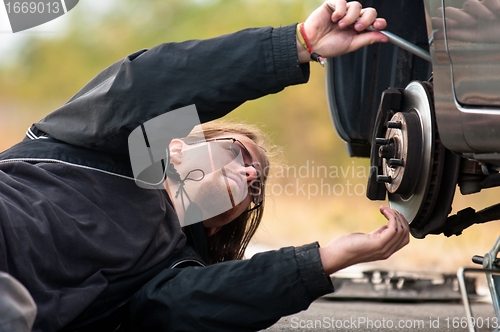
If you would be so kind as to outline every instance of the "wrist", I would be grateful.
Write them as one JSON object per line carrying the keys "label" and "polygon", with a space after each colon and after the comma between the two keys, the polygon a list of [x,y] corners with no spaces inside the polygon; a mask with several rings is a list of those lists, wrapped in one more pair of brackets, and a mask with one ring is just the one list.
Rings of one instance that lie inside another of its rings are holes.
{"label": "wrist", "polygon": [[298,38],[296,38],[297,48],[298,59],[300,64],[304,64],[309,62],[310,61],[311,61],[309,52],[302,46]]}
{"label": "wrist", "polygon": [[334,273],[351,265],[344,259],[344,255],[342,255],[340,248],[332,249],[330,245],[325,246],[327,247],[320,247],[319,249],[321,262],[324,270],[327,275],[333,274]]}
{"label": "wrist", "polygon": [[305,30],[304,23],[299,23],[296,27],[296,43],[298,54],[300,64],[301,63],[306,63],[310,61],[315,61],[319,63],[324,67],[324,58],[319,54],[315,52]]}
{"label": "wrist", "polygon": [[338,268],[335,260],[332,256],[330,250],[329,252],[328,247],[320,247],[319,250],[321,262],[324,270],[327,275],[334,273],[340,269]]}

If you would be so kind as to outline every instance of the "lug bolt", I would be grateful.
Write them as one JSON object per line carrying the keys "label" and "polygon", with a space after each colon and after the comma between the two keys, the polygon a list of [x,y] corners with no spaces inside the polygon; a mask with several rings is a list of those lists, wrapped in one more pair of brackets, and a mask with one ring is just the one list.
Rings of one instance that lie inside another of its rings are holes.
{"label": "lug bolt", "polygon": [[383,138],[377,138],[375,139],[376,141],[376,145],[388,145],[390,141],[389,139]]}
{"label": "lug bolt", "polygon": [[390,158],[387,163],[388,163],[389,166],[392,167],[404,166],[404,160],[402,159]]}
{"label": "lug bolt", "polygon": [[402,129],[402,125],[401,121],[388,121],[387,123],[387,127],[389,128],[396,129]]}
{"label": "lug bolt", "polygon": [[382,183],[390,183],[388,184],[392,183],[392,179],[391,176],[377,175],[376,181]]}

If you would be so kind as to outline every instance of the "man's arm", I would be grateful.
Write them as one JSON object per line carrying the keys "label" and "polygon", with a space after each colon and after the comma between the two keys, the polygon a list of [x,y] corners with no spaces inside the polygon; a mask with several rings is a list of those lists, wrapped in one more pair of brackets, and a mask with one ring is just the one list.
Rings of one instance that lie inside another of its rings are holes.
{"label": "man's arm", "polygon": [[178,109],[188,105],[195,104],[202,122],[209,121],[223,116],[246,101],[281,91],[287,86],[307,82],[309,73],[307,65],[299,65],[295,44],[295,25],[275,29],[271,28],[249,29],[211,39],[162,44],[149,50],[135,53],[103,71],[66,104],[34,125],[39,129],[56,139],[75,145],[112,152],[128,153],[127,139],[131,131],[148,120],[166,112]]}
{"label": "man's arm", "polygon": [[[309,74],[309,54],[297,41],[295,24],[281,28],[249,29],[212,39],[163,44],[150,50],[137,52],[114,64],[99,74],[66,104],[34,125],[40,130],[59,140],[75,145],[117,153],[127,154],[127,138],[131,131],[145,122],[161,114],[189,105],[195,104],[202,122],[220,118],[248,100],[256,99],[268,94],[276,93],[288,86],[307,82]],[[352,2],[346,4],[344,0],[330,0],[336,9],[334,13],[325,5],[320,6],[304,23],[304,28],[314,51],[325,57],[331,57],[353,51],[363,46],[381,41],[387,41],[385,36],[377,32],[363,32],[364,28],[373,24],[380,29],[385,28],[385,20],[376,18],[376,10],[367,8],[362,9],[360,3]]]}
{"label": "man's arm", "polygon": [[189,267],[181,269],[166,269],[160,273],[137,292],[130,302],[130,318],[135,329],[142,331],[215,331],[219,332],[256,331],[270,326],[282,317],[307,309],[310,303],[320,296],[333,291],[332,282],[322,269],[317,243],[295,248],[290,247],[258,254],[247,260],[225,262],[204,267]]}
{"label": "man's arm", "polygon": [[249,260],[224,262],[206,267],[192,267],[179,270],[164,270],[139,290],[132,299],[130,309],[130,317],[138,330],[155,330],[162,327],[164,331],[176,330],[197,331],[253,331],[265,328],[275,323],[279,318],[304,310],[318,297],[334,291],[328,275],[345,267],[359,263],[386,259],[409,242],[409,225],[402,215],[386,207],[382,207],[381,211],[388,220],[388,224],[368,234],[354,233],[334,239],[325,248],[319,248],[317,243],[295,248],[289,248],[257,254]]}

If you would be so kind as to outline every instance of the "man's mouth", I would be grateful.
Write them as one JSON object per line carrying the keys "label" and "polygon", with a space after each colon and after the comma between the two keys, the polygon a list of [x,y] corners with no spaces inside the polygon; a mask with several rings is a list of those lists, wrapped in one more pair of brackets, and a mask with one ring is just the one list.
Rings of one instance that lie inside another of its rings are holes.
{"label": "man's mouth", "polygon": [[[242,176],[233,172],[228,170],[222,169],[223,174],[225,183],[228,190],[231,201],[232,206],[234,207],[238,204],[243,200],[246,193],[244,189],[245,189],[245,184],[242,178]],[[233,192],[230,185],[229,180],[236,184],[237,192]],[[236,203],[235,201],[236,198]]]}

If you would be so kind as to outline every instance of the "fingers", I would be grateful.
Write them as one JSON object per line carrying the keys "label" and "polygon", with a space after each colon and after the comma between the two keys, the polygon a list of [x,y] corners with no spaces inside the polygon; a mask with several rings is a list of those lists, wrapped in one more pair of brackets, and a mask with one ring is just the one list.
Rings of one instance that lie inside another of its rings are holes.
{"label": "fingers", "polygon": [[387,23],[385,19],[381,18],[377,18],[377,11],[373,8],[362,8],[362,6],[359,2],[353,1],[347,3],[345,16],[338,22],[338,26],[342,29],[353,27],[355,31],[362,34],[357,35],[353,40],[349,51],[355,50],[367,45],[373,44],[379,42],[388,42],[387,36],[377,32],[368,32],[364,30],[371,26],[378,30],[382,30],[387,27]]}
{"label": "fingers", "polygon": [[404,216],[397,211],[384,206],[380,208],[381,213],[388,219],[387,229],[382,231],[385,232],[381,234],[381,240],[385,242],[381,248],[380,255],[381,255],[381,259],[385,259],[389,257],[394,253],[409,243],[409,225],[407,221]]}
{"label": "fingers", "polygon": [[350,46],[347,52],[351,52],[361,48],[365,46],[380,42],[385,43],[389,41],[389,38],[385,35],[379,32],[364,32],[354,37],[351,42]]}
{"label": "fingers", "polygon": [[483,0],[483,5],[487,8],[493,13],[497,15],[500,15],[500,0]]}
{"label": "fingers", "polygon": [[359,2],[355,1],[351,2],[348,2],[346,6],[347,10],[345,16],[338,22],[338,26],[343,29],[354,24],[357,24],[358,19],[360,19],[361,14],[362,6]]}
{"label": "fingers", "polygon": [[386,206],[380,206],[379,211],[387,218],[385,219],[389,219],[389,216],[393,216],[395,211]]}
{"label": "fingers", "polygon": [[380,211],[388,221],[388,228],[394,229],[396,232],[398,228],[398,223],[397,218],[396,211],[385,206],[381,206],[380,209]]}
{"label": "fingers", "polygon": [[497,19],[497,15],[500,14],[500,0],[485,0],[481,2],[474,0],[468,0],[463,4],[462,8],[447,7],[443,9],[442,7],[437,9],[435,18],[432,17],[433,27],[443,29],[443,23],[442,19],[445,15],[446,25],[449,29],[458,26],[464,28],[477,26],[479,20],[487,20],[491,21]]}
{"label": "fingers", "polygon": [[386,28],[387,24],[385,19],[377,18],[377,11],[373,8],[363,8],[359,2],[353,1],[347,3],[343,0],[330,0],[324,4],[332,11],[331,18],[332,22],[337,23],[341,29],[354,25],[356,31],[360,32],[372,25],[378,30],[382,30]]}
{"label": "fingers", "polygon": [[446,7],[444,11],[445,19],[446,17],[447,26],[450,26],[451,23],[453,27],[459,23],[462,26],[467,27],[471,27],[476,25],[477,24],[477,20],[471,15],[463,10],[451,7]]}
{"label": "fingers", "polygon": [[464,12],[468,13],[473,16],[479,19],[491,20],[495,20],[496,18],[495,14],[492,13],[483,3],[476,0],[468,0],[463,4],[463,8]]}
{"label": "fingers", "polygon": [[397,251],[409,243],[409,225],[403,215],[402,215],[397,211],[395,211],[396,218],[397,224],[397,235],[396,240],[394,244],[391,248],[392,253],[391,254]]}
{"label": "fingers", "polygon": [[355,1],[347,2],[344,0],[329,0],[307,17],[303,25],[313,50],[324,57],[329,58],[352,52],[362,47],[379,42],[388,42],[388,37],[379,32],[365,30],[372,25],[377,29],[384,29],[387,24],[385,20],[377,17],[377,13],[375,9],[371,8],[363,8],[359,2]]}
{"label": "fingers", "polygon": [[395,210],[391,210],[394,211],[397,227],[396,232],[397,230],[399,238],[396,242],[392,250],[393,253],[397,251],[409,243],[409,224],[405,217],[402,214]]}
{"label": "fingers", "polygon": [[463,41],[478,42],[497,43],[499,39],[498,34],[498,29],[500,25],[500,0],[485,0],[481,1],[475,0],[466,0],[461,9],[451,7],[439,8],[436,13],[436,17],[432,17],[432,25],[435,30],[434,35],[434,39],[443,39],[446,29],[446,37],[450,39]]}
{"label": "fingers", "polygon": [[373,8],[363,8],[360,12],[359,18],[355,24],[354,27],[356,31],[360,32],[364,30],[373,25],[376,30],[382,30],[386,28],[387,24],[385,19],[381,18],[377,18],[378,12]]}
{"label": "fingers", "polygon": [[386,29],[387,25],[387,23],[385,19],[381,18],[377,18],[373,24],[373,27],[378,30],[382,30]]}
{"label": "fingers", "polygon": [[381,206],[380,208],[380,212],[385,216],[388,221],[388,228],[392,228],[393,229],[397,232],[400,230],[404,232],[408,232],[409,230],[409,224],[404,216],[396,210],[390,208],[385,206]]}
{"label": "fingers", "polygon": [[326,2],[325,3],[325,4],[332,13],[331,15],[331,19],[333,23],[336,23],[346,16],[347,4],[344,0],[330,0]]}

